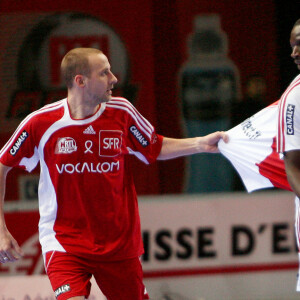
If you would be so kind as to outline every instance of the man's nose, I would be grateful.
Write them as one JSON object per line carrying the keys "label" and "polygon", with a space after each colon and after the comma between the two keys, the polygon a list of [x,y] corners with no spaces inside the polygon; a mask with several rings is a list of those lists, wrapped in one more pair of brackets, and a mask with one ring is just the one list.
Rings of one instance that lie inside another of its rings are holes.
{"label": "man's nose", "polygon": [[118,80],[115,75],[111,72],[111,84],[115,85],[118,81]]}

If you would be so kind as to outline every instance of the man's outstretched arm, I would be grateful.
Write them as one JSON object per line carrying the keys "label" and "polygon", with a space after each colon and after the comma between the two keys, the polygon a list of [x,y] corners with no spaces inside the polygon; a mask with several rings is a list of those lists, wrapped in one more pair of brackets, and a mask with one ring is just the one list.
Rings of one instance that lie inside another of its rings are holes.
{"label": "man's outstretched arm", "polygon": [[158,157],[158,160],[165,160],[183,156],[186,156],[198,153],[219,153],[218,147],[218,143],[221,138],[226,142],[228,141],[228,137],[225,132],[214,132],[214,133],[201,137],[190,138],[182,139],[176,139],[164,137],[161,151]]}

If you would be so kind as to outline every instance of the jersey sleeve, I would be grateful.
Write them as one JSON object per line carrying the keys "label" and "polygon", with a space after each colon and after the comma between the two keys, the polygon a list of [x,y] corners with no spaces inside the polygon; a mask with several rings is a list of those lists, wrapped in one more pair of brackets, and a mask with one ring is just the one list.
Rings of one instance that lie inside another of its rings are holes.
{"label": "jersey sleeve", "polygon": [[282,96],[280,100],[279,110],[278,117],[278,123],[277,146],[277,151],[282,154],[287,151],[294,150],[300,150],[300,76],[298,76],[291,84]]}
{"label": "jersey sleeve", "polygon": [[127,104],[129,108],[128,113],[127,133],[127,137],[126,146],[129,154],[135,155],[135,156],[146,164],[154,162],[157,158],[160,153],[162,145],[163,137],[162,135],[157,134],[155,129],[150,122],[139,113],[133,105],[128,102]]}
{"label": "jersey sleeve", "polygon": [[36,142],[35,143],[34,127],[35,127],[33,118],[29,115],[28,117],[21,122],[19,126],[8,141],[0,151],[0,162],[5,165],[11,167],[19,167],[24,169],[30,172],[35,168],[39,160]]}

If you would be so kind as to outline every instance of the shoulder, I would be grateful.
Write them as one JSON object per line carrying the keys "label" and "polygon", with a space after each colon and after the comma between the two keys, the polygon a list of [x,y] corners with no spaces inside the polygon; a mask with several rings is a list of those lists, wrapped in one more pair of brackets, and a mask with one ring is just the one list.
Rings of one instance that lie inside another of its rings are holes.
{"label": "shoulder", "polygon": [[26,131],[28,133],[32,136],[40,135],[55,122],[63,116],[64,112],[64,104],[66,99],[47,105],[35,111],[30,114],[24,119],[21,122],[15,131],[13,136],[19,136],[22,132]]}
{"label": "shoulder", "polygon": [[300,105],[300,78],[298,81],[294,83],[291,87],[286,93],[285,97],[287,101],[288,102]]}
{"label": "shoulder", "polygon": [[34,114],[39,115],[46,114],[50,114],[55,111],[57,111],[63,109],[66,104],[66,99],[64,99],[59,101],[43,106],[38,110],[33,113]]}
{"label": "shoulder", "polygon": [[293,97],[297,95],[299,98],[300,94],[300,75],[298,75],[291,83],[287,90],[287,92],[288,96],[292,96]]}
{"label": "shoulder", "polygon": [[119,110],[126,114],[133,116],[139,115],[139,113],[132,103],[128,100],[126,98],[120,97],[112,97],[110,101],[106,103],[106,107],[109,108]]}
{"label": "shoulder", "polygon": [[62,115],[63,113],[65,101],[67,99],[63,99],[63,100],[58,101],[44,106],[28,115],[23,121],[22,123],[25,123],[39,121],[42,119],[45,119],[49,121],[53,120],[53,118],[57,119],[57,115]]}
{"label": "shoulder", "polygon": [[299,85],[300,81],[300,74],[296,76],[293,80],[290,85],[295,85],[296,84],[297,86],[297,82]]}
{"label": "shoulder", "polygon": [[106,103],[107,106],[110,107],[118,108],[127,107],[133,109],[134,107],[132,103],[128,100],[126,98],[120,97],[112,97],[111,100]]}
{"label": "shoulder", "polygon": [[281,108],[286,107],[289,105],[299,105],[300,103],[300,75],[298,75],[291,83],[282,95],[280,101],[280,106]]}
{"label": "shoulder", "polygon": [[121,111],[128,116],[128,117],[131,121],[135,123],[141,128],[141,127],[146,128],[149,132],[153,132],[154,128],[150,122],[135,108],[133,104],[128,101],[127,99],[120,97],[113,97],[110,101],[106,103],[106,107],[110,108],[114,108]]}

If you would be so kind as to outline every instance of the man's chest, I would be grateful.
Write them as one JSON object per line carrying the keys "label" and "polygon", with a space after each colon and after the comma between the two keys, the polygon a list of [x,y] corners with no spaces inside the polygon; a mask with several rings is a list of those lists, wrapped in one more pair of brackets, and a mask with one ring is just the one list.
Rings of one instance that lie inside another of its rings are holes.
{"label": "man's chest", "polygon": [[120,160],[125,153],[127,153],[126,144],[126,133],[119,122],[114,124],[99,122],[95,122],[89,124],[65,126],[54,131],[50,136],[44,147],[44,154],[46,159],[65,163],[70,162],[75,163],[84,160],[91,162],[102,161],[113,161]]}

